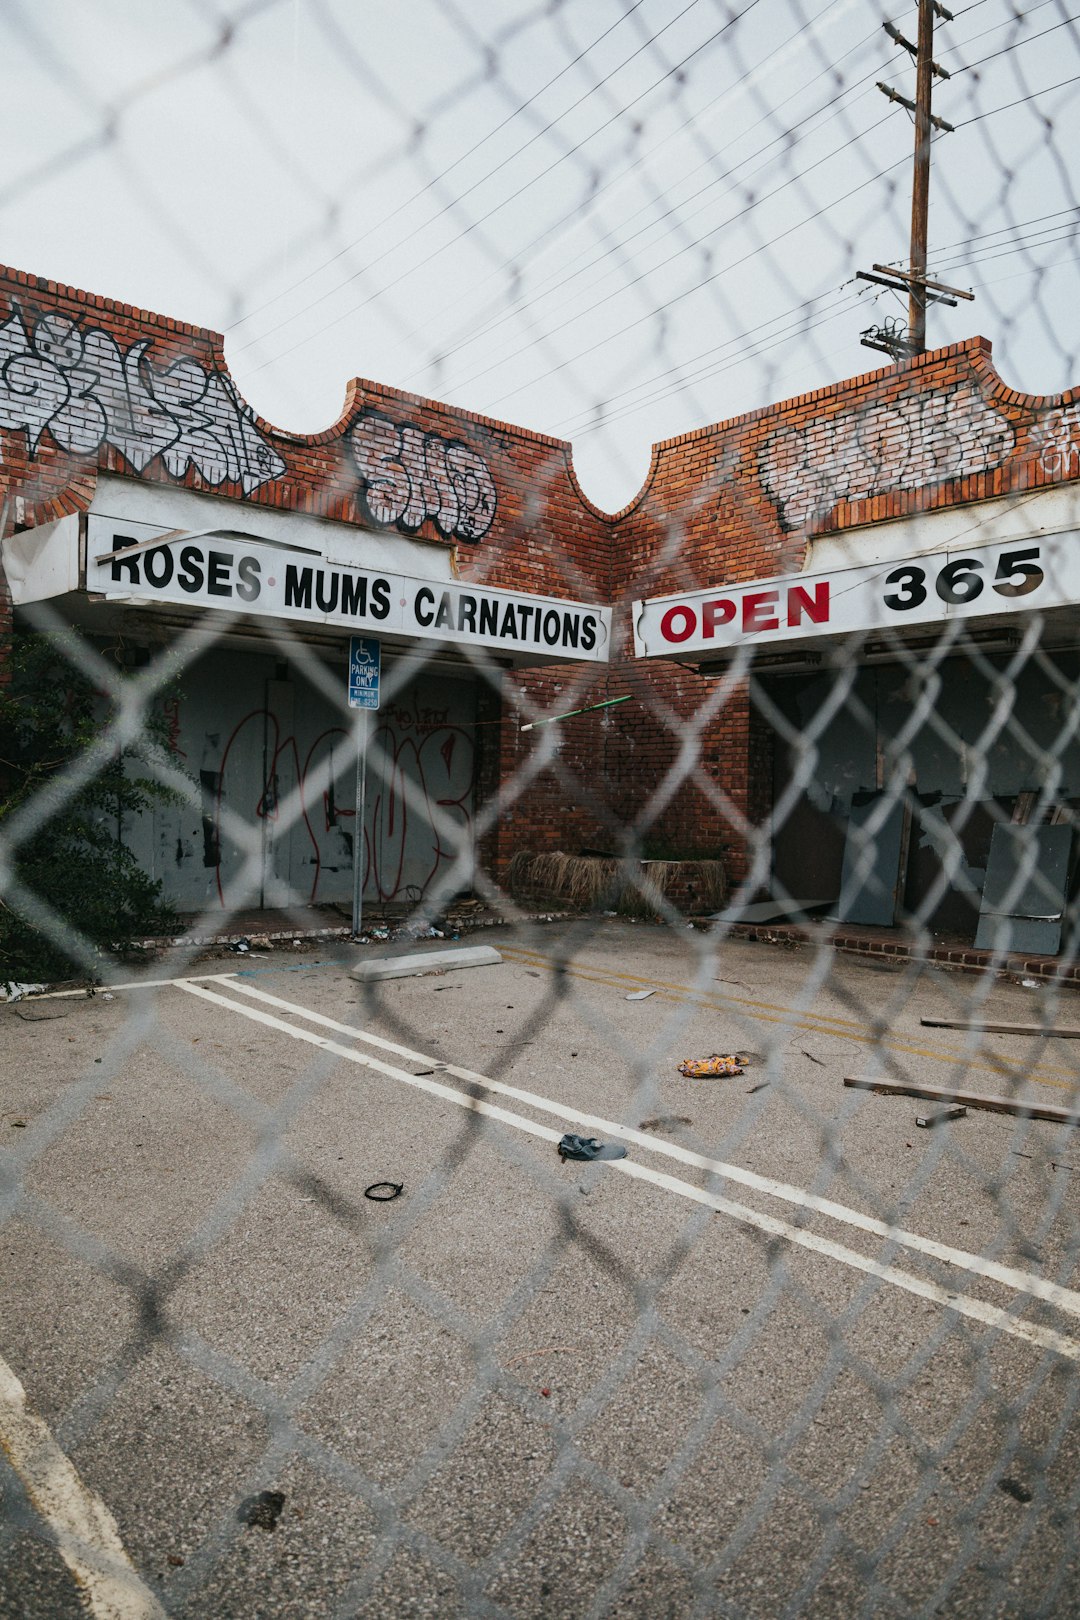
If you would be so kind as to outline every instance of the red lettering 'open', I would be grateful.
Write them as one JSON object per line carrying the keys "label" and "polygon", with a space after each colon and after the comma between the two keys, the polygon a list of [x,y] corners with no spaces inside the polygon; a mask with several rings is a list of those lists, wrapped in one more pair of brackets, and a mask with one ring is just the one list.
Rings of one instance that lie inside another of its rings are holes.
{"label": "red lettering 'open'", "polygon": [[767,590],[748,594],[742,598],[742,628],[744,633],[779,629],[779,622],[775,615],[770,615],[770,610],[774,608],[778,601],[778,590]]}
{"label": "red lettering 'open'", "polygon": [[730,622],[735,616],[736,609],[734,601],[724,598],[717,598],[704,602],[701,609],[701,626],[703,636],[710,638],[715,635],[716,627]]}
{"label": "red lettering 'open'", "polygon": [[804,613],[813,623],[827,623],[830,615],[830,583],[826,580],[815,584],[813,588],[813,598],[806,587],[798,586],[789,587],[787,605],[787,625],[792,626],[800,625]]}
{"label": "red lettering 'open'", "polygon": [[[661,633],[665,640],[678,643],[686,640],[696,630],[697,620],[694,610],[688,606],[676,605],[666,611],[661,621]],[[680,628],[676,629],[676,622],[680,622]]]}

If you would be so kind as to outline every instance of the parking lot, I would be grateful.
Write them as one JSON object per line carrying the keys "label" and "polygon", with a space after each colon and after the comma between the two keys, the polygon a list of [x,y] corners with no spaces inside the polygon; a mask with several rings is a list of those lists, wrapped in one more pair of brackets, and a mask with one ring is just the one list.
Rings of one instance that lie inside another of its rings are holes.
{"label": "parking lot", "polygon": [[[219,956],[173,967],[164,956],[131,988],[19,1002],[0,1011],[11,1077],[5,1096],[0,1354],[5,1364],[3,1616],[746,1615],[1063,1614],[1080,1606],[1075,1530],[1080,1292],[1074,1291],[1080,1154],[1067,1128],[985,1112],[919,1129],[932,1104],[844,1089],[844,1076],[877,1074],[1068,1104],[1075,1097],[1076,1042],[923,1027],[929,1015],[1078,1023],[1071,995],[801,948],[790,950],[604,919],[484,932],[502,964],[359,986],[347,972],[359,955],[456,947],[436,941]],[[624,1160],[561,1163],[556,1146],[565,1131],[626,1146]],[[686,1079],[678,1062],[720,1051],[745,1058],[743,1075]]]}

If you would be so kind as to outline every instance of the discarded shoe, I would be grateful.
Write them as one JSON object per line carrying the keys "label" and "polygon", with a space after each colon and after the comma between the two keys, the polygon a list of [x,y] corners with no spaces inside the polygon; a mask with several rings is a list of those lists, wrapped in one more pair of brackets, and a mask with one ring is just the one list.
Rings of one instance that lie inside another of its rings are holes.
{"label": "discarded shoe", "polygon": [[585,1138],[572,1134],[565,1134],[558,1144],[558,1152],[561,1160],[609,1160],[620,1159],[627,1156],[627,1149],[621,1145],[604,1143],[594,1138]]}

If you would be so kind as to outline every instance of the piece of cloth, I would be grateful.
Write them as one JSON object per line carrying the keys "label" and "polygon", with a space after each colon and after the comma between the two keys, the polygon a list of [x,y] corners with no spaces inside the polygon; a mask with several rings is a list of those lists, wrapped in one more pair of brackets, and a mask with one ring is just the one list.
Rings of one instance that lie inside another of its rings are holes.
{"label": "piece of cloth", "polygon": [[744,1072],[743,1061],[735,1054],[724,1055],[714,1054],[705,1058],[683,1060],[678,1066],[678,1072],[685,1076],[698,1078],[732,1076],[740,1075]]}
{"label": "piece of cloth", "polygon": [[607,1160],[620,1159],[627,1156],[627,1149],[620,1145],[601,1142],[594,1138],[585,1138],[572,1134],[565,1134],[558,1144],[558,1151],[561,1159],[588,1160]]}

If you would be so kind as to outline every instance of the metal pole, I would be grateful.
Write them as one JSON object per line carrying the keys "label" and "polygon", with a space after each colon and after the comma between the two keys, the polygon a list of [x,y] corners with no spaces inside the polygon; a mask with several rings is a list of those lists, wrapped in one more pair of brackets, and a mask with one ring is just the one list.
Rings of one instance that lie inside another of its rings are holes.
{"label": "metal pole", "polygon": [[934,9],[932,0],[919,0],[915,126],[915,148],[912,196],[910,263],[912,278],[909,295],[909,336],[912,353],[919,354],[926,351],[926,296],[925,281],[927,260],[929,186],[931,151],[931,118]]}
{"label": "metal pole", "polygon": [[357,751],[353,858],[353,890],[352,931],[354,936],[360,935],[362,924],[365,844],[364,825],[366,793],[366,773],[368,734],[368,711],[360,708],[357,712]]}

